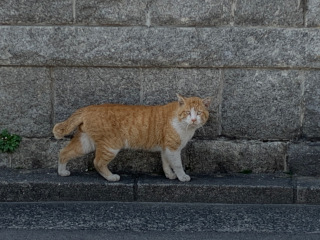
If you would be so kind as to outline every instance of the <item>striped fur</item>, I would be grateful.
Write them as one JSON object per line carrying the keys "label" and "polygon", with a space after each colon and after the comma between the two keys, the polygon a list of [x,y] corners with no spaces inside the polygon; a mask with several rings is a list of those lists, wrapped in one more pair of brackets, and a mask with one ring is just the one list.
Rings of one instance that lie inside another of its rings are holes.
{"label": "striped fur", "polygon": [[64,122],[56,124],[53,130],[54,136],[59,139],[68,134],[77,128],[77,132],[70,142],[60,153],[58,171],[61,176],[67,176],[71,174],[66,169],[66,165],[69,160],[83,155],[95,150],[95,154],[94,165],[98,172],[105,178],[110,181],[118,181],[121,177],[111,173],[107,166],[109,163],[117,154],[122,148],[138,149],[161,152],[163,167],[166,176],[171,179],[177,178],[181,181],[189,181],[190,177],[183,171],[180,155],[181,150],[193,136],[196,129],[204,125],[209,118],[209,114],[208,110],[210,102],[210,98],[202,99],[195,97],[185,98],[178,94],[178,101],[164,105],[154,106],[141,106],[113,104],[93,105],[79,109]]}

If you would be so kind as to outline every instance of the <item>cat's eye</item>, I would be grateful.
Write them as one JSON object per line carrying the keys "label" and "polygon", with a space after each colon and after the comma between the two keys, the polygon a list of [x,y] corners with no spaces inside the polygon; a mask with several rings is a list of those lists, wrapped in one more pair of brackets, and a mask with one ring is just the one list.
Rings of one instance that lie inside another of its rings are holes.
{"label": "cat's eye", "polygon": [[184,112],[188,115],[191,115],[191,112],[189,111]]}
{"label": "cat's eye", "polygon": [[203,113],[199,111],[198,110],[197,115],[201,115]]}

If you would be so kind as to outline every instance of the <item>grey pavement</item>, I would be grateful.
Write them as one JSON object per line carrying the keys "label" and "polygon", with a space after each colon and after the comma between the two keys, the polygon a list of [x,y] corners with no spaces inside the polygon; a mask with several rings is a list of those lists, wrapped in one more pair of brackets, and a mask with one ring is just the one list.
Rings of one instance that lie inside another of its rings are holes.
{"label": "grey pavement", "polygon": [[150,240],[148,239],[159,240],[167,239],[176,240],[212,240],[210,239],[219,240],[302,240],[317,240],[320,238],[320,234],[316,233],[307,234],[269,233],[231,233],[209,232],[199,232],[195,233],[185,232],[180,233],[165,231],[167,232],[157,232],[153,231],[149,232],[135,232],[131,231],[117,232],[113,232],[102,230],[82,230],[78,231],[74,230],[23,230],[10,229],[6,230],[0,230],[1,239],[6,240],[44,240],[42,239],[51,240],[56,240],[58,235],[60,240],[84,240],[88,239],[103,240]]}
{"label": "grey pavement", "polygon": [[173,239],[307,239],[320,239],[320,205],[280,205],[274,204],[270,205],[222,204],[192,203],[140,203],[134,202],[130,203],[112,202],[41,202],[39,203],[0,203],[0,210],[1,214],[0,221],[0,229],[1,239],[58,239],[81,239]]}

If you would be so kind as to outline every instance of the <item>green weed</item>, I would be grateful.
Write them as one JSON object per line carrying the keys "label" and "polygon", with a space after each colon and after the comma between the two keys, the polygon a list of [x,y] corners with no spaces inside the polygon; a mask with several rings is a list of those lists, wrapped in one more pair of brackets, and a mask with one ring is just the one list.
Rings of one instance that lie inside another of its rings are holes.
{"label": "green weed", "polygon": [[19,135],[14,134],[10,134],[6,129],[2,131],[0,135],[0,151],[5,153],[6,152],[11,153],[9,152],[14,152],[19,146],[20,143],[22,139]]}

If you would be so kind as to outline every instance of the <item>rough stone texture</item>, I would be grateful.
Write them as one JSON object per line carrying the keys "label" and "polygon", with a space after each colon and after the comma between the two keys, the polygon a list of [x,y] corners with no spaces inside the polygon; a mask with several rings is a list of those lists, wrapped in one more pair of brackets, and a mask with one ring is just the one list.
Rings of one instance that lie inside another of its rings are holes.
{"label": "rough stone texture", "polygon": [[273,204],[292,203],[293,190],[290,179],[275,179],[268,177],[255,176],[247,177],[235,176],[237,177],[209,178],[192,178],[191,182],[187,183],[183,183],[176,181],[168,181],[157,178],[139,178],[137,185],[137,201],[148,202],[198,202],[221,203],[227,203],[234,204],[239,203],[243,204],[250,203],[260,204],[262,203],[266,204],[273,203]]}
{"label": "rough stone texture", "polygon": [[0,41],[0,65],[42,65],[77,66],[81,65],[92,66],[149,66],[214,67],[224,66],[263,67],[299,67],[320,68],[319,58],[320,54],[320,32],[315,29],[282,29],[234,28],[230,27],[222,28],[166,28],[162,27],[154,28],[130,27],[73,27],[69,26],[61,27],[33,27],[1,26],[0,30],[2,34]]}
{"label": "rough stone texture", "polygon": [[0,24],[68,24],[73,22],[72,4],[72,0],[40,0],[42,1],[34,0],[1,0],[0,5]]}
{"label": "rough stone texture", "polygon": [[201,65],[214,66],[259,67],[286,67],[290,66],[301,67],[319,67],[319,56],[320,46],[319,44],[320,32],[316,30],[289,29],[271,28],[266,29],[262,28],[203,28],[199,33],[199,49],[201,49]]}
{"label": "rough stone texture", "polygon": [[241,141],[229,141],[225,140],[211,141],[198,140],[190,143],[188,148],[189,166],[194,174],[207,174],[211,175],[217,173],[228,173],[241,172],[250,170],[254,173],[262,173],[284,171],[287,148],[286,143],[276,142]]}
{"label": "rough stone texture", "polygon": [[50,88],[51,82],[48,69],[44,68],[23,68],[19,67],[15,68],[11,67],[0,67],[0,129],[8,129],[9,132],[28,137],[37,137],[48,136],[51,130],[51,116],[52,112],[51,105],[51,90]]}
{"label": "rough stone texture", "polygon": [[235,25],[254,26],[276,26],[303,27],[303,7],[303,1],[281,0],[283,1],[273,0],[236,0],[234,8],[234,21]]}
{"label": "rough stone texture", "polygon": [[[303,26],[303,15],[304,1],[294,1],[288,0],[280,1],[254,0],[246,1],[242,0],[232,1],[213,0],[207,1],[193,1],[189,0],[185,1],[178,0],[172,1],[165,0],[155,1],[150,0],[136,1],[129,0],[111,1],[96,0],[92,1],[80,0],[75,1],[73,10],[73,1],[69,0],[40,1],[34,0],[25,1],[21,0],[2,0],[0,7],[0,24],[71,24],[76,23],[90,25],[143,25],[188,26],[221,26],[232,24],[247,26],[280,26],[299,27]],[[319,26],[319,21],[317,14],[319,11],[319,3],[315,0],[307,1],[306,16],[307,26]]]}
{"label": "rough stone texture", "polygon": [[1,152],[0,153],[0,167],[11,167],[10,162],[10,156],[5,154]]}
{"label": "rough stone texture", "polygon": [[297,202],[295,203],[304,204],[320,204],[320,182],[319,178],[307,177],[299,177],[297,180]]}
{"label": "rough stone texture", "polygon": [[[56,169],[57,167],[58,156],[60,149],[69,141],[53,141],[50,139],[31,139],[23,138],[18,149],[13,153],[0,153],[0,160],[6,162],[8,167],[23,169],[28,169],[51,168]],[[88,169],[88,165],[91,160],[90,156],[77,160],[73,160],[68,164],[68,168],[72,170],[79,170],[84,171]]]}
{"label": "rough stone texture", "polygon": [[142,97],[142,103],[148,105],[165,104],[171,101],[177,101],[176,92],[184,96],[197,96],[201,98],[212,97],[212,102],[210,108],[210,117],[205,126],[197,131],[196,136],[200,137],[212,138],[218,135],[220,130],[220,116],[218,114],[221,102],[221,88],[222,80],[220,71],[216,69],[184,69],[182,68],[176,69],[163,68],[161,69],[142,70],[142,84],[143,88]]}
{"label": "rough stone texture", "polygon": [[320,236],[319,218],[320,212],[320,207],[316,205],[299,205],[241,204],[233,204],[169,203],[154,203],[100,202],[49,202],[27,203],[0,203],[0,210],[3,217],[0,218],[0,231],[2,240],[23,239],[29,240],[40,239],[52,240],[57,238],[70,240],[83,239],[107,240],[114,239],[147,240],[147,239],[160,240],[166,239],[185,240],[201,239],[206,240],[212,239],[227,240],[253,239],[266,240],[299,240],[303,239],[318,240]]}
{"label": "rough stone texture", "polygon": [[133,188],[133,180],[129,177],[122,178],[121,182],[114,183],[106,181],[96,173],[74,174],[69,177],[59,177],[56,172],[46,170],[36,171],[31,171],[25,170],[21,171],[10,171],[6,170],[1,170],[0,182],[1,186],[0,191],[0,202],[6,202],[19,201],[23,202],[34,201],[134,201]]}
{"label": "rough stone texture", "polygon": [[302,88],[301,84],[304,79],[304,75],[298,71],[259,70],[258,70],[229,69],[225,71],[225,77],[222,106],[222,134],[228,136],[255,139],[293,139],[299,135],[302,95]]}
{"label": "rough stone texture", "polygon": [[319,27],[320,25],[320,2],[317,0],[308,0],[307,3],[306,21],[306,26],[309,27]]}
{"label": "rough stone texture", "polygon": [[162,0],[158,1],[153,1],[151,7],[150,13],[151,21],[151,25],[184,26],[214,26],[229,25],[231,18],[231,5],[232,1],[214,0],[207,1],[195,0],[176,0],[172,1],[166,0]]}
{"label": "rough stone texture", "polygon": [[312,138],[320,138],[320,85],[319,81],[320,71],[307,71],[306,74],[305,86],[304,99],[304,107],[305,105],[303,124],[303,133],[305,137]]}
{"label": "rough stone texture", "polygon": [[108,103],[139,104],[140,102],[140,87],[139,70],[137,69],[90,68],[56,68],[53,72],[53,77],[55,80],[55,123],[58,122],[63,121],[78,108],[94,104]]}
{"label": "rough stone texture", "polygon": [[307,176],[320,176],[320,143],[318,142],[307,142],[305,143],[293,143],[289,145],[288,156],[288,163],[290,171],[295,174]]}
{"label": "rough stone texture", "polygon": [[102,0],[95,0],[91,1],[83,0],[76,0],[76,23],[86,24],[93,25],[146,25],[146,16],[147,12],[148,0],[135,1],[131,0],[108,1]]}

